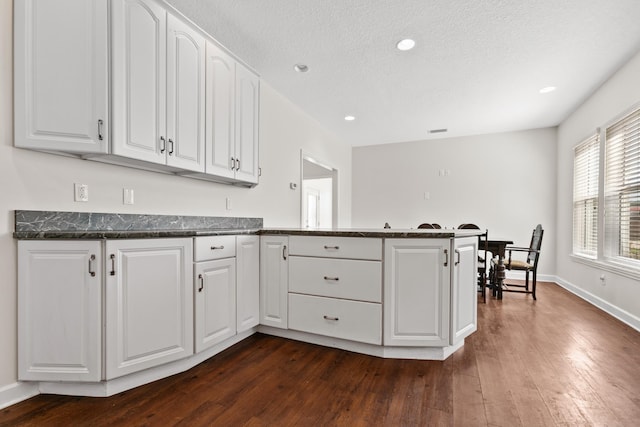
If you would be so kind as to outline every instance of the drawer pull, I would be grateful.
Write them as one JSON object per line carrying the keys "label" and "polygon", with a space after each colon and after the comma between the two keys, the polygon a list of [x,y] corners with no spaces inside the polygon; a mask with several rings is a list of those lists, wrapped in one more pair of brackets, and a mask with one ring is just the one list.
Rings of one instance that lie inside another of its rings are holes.
{"label": "drawer pull", "polygon": [[325,315],[322,317],[326,320],[333,321],[337,321],[340,319],[337,317],[333,317]]}
{"label": "drawer pull", "polygon": [[339,246],[332,246],[324,245],[324,249],[329,250],[339,250]]}
{"label": "drawer pull", "polygon": [[331,281],[339,281],[339,277],[334,277],[324,276],[324,280]]}
{"label": "drawer pull", "polygon": [[210,250],[220,250],[224,249],[224,245],[220,245],[222,246],[211,246]]}

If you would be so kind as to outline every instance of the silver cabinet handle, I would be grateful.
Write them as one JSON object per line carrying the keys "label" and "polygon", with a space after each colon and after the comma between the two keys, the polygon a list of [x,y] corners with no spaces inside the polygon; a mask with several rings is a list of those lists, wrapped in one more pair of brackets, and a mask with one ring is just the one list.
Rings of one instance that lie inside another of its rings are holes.
{"label": "silver cabinet handle", "polygon": [[230,160],[231,166],[231,170],[235,170],[236,168],[236,159],[233,157],[232,156]]}
{"label": "silver cabinet handle", "polygon": [[174,142],[170,137],[168,140],[170,148],[168,154],[171,155],[174,153]]}
{"label": "silver cabinet handle", "polygon": [[339,246],[332,246],[324,245],[324,249],[329,250],[339,250]]}
{"label": "silver cabinet handle", "polygon": [[446,249],[444,249],[445,259],[444,266],[447,267],[448,265],[448,250]]}
{"label": "silver cabinet handle", "polygon": [[456,248],[454,252],[457,254],[456,260],[454,264],[454,266],[458,266],[460,263],[460,251],[457,249]]}
{"label": "silver cabinet handle", "polygon": [[211,246],[210,249],[213,250],[220,250],[224,249],[224,245],[220,245],[222,246]]}
{"label": "silver cabinet handle", "polygon": [[100,119],[98,121],[98,138],[99,140],[103,140],[102,130],[103,126],[103,121],[104,120]]}
{"label": "silver cabinet handle", "polygon": [[93,265],[92,265],[96,258],[95,254],[91,254],[91,255],[88,262],[88,271],[91,277],[95,277],[96,275],[96,273],[94,269],[93,270]]}
{"label": "silver cabinet handle", "polygon": [[111,276],[115,276],[115,254],[111,254],[110,257],[111,263],[112,265],[110,274]]}
{"label": "silver cabinet handle", "polygon": [[287,260],[287,247],[285,244],[283,247],[283,251],[282,256],[283,254],[283,260]]}
{"label": "silver cabinet handle", "polygon": [[237,171],[240,170],[240,159],[236,159],[236,166],[235,170]]}
{"label": "silver cabinet handle", "polygon": [[324,280],[331,281],[339,281],[339,277],[334,277],[324,276]]}
{"label": "silver cabinet handle", "polygon": [[198,289],[198,292],[202,292],[204,285],[204,279],[202,274],[199,274],[198,278],[200,282],[200,285]]}
{"label": "silver cabinet handle", "polygon": [[163,153],[165,152],[166,148],[166,141],[164,137],[165,136],[160,136],[160,139],[162,143],[161,146],[160,152]]}
{"label": "silver cabinet handle", "polygon": [[337,317],[333,317],[325,315],[322,317],[326,320],[333,321],[337,321],[340,319]]}

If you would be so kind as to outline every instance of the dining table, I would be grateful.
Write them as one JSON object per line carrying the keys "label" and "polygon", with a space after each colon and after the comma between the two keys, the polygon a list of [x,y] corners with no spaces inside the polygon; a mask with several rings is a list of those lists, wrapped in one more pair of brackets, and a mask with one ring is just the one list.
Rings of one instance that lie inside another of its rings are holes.
{"label": "dining table", "polygon": [[[494,283],[490,283],[490,288],[492,291],[492,295],[498,299],[502,299],[502,289],[505,276],[505,272],[504,259],[507,245],[513,244],[513,240],[497,239],[488,239],[486,242],[487,251],[491,252],[493,255],[498,257],[498,262],[496,266],[496,270],[494,273]],[[485,240],[481,240],[479,245],[480,249],[485,247]]]}

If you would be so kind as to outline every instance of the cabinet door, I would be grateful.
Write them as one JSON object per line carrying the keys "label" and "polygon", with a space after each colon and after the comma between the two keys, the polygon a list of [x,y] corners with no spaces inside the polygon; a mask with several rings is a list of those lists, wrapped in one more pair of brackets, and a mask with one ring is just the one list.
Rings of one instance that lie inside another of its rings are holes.
{"label": "cabinet door", "polygon": [[478,239],[474,237],[454,239],[454,253],[452,273],[451,300],[451,335],[450,333],[451,345],[456,344],[472,333],[477,330],[477,259]]}
{"label": "cabinet door", "polygon": [[106,153],[108,149],[109,133],[108,100],[108,34],[107,30],[108,8],[107,0],[62,0],[54,2],[46,0],[23,0],[14,2],[15,68],[15,143],[17,147],[84,153]]}
{"label": "cabinet door", "polygon": [[227,258],[219,260],[204,262],[195,264],[195,351],[199,352],[223,341],[236,334],[236,273],[235,258]]}
{"label": "cabinet door", "polygon": [[260,287],[259,286],[259,273],[260,241],[258,236],[237,236],[236,252],[237,278],[236,284],[237,308],[237,332],[241,332],[249,329],[259,324],[260,305],[259,298]]}
{"label": "cabinet door", "polygon": [[166,160],[167,143],[166,136],[166,10],[154,2],[149,0],[113,0],[112,5],[112,68],[113,132],[112,153],[130,158],[164,164]]}
{"label": "cabinet door", "polygon": [[386,239],[385,244],[384,323],[384,344],[404,346],[448,346],[449,340],[450,263],[451,265],[450,240],[446,239]]}
{"label": "cabinet door", "polygon": [[234,134],[235,130],[235,62],[227,53],[210,41],[206,41],[206,48],[206,173],[229,178],[235,177],[235,154],[234,150],[235,144]]}
{"label": "cabinet door", "polygon": [[101,381],[101,350],[102,346],[101,285],[101,243],[94,241],[18,241],[18,379],[42,381]]}
{"label": "cabinet door", "polygon": [[258,183],[258,168],[259,163],[258,156],[259,134],[259,78],[241,65],[237,63],[236,68],[236,128],[235,137],[236,179],[246,182],[254,183]]}
{"label": "cabinet door", "polygon": [[167,36],[167,165],[204,173],[205,167],[204,144],[205,127],[204,122],[205,100],[205,39],[185,23],[169,13],[167,25],[168,29]]}
{"label": "cabinet door", "polygon": [[112,240],[106,242],[106,301],[105,305],[106,325],[106,378],[110,379],[185,357],[193,353],[193,292],[192,239],[148,239],[144,240]]}
{"label": "cabinet door", "polygon": [[260,236],[260,323],[264,325],[287,329],[288,325],[288,307],[287,303],[288,299],[287,295],[288,291],[288,256],[287,252],[288,240],[288,236]]}

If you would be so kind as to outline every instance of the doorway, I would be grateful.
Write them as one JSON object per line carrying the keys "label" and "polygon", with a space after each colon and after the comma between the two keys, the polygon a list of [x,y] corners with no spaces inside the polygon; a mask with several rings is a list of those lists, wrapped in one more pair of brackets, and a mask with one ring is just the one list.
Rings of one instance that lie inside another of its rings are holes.
{"label": "doorway", "polygon": [[337,227],[337,214],[338,210],[337,195],[337,183],[338,173],[337,169],[331,167],[316,158],[301,151],[301,227],[311,229],[324,229]]}

